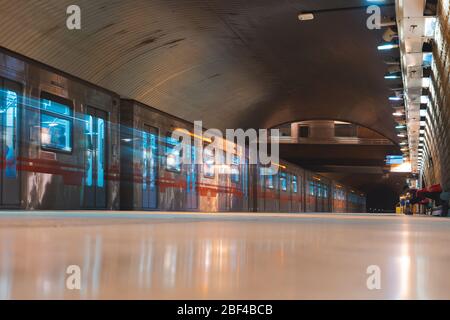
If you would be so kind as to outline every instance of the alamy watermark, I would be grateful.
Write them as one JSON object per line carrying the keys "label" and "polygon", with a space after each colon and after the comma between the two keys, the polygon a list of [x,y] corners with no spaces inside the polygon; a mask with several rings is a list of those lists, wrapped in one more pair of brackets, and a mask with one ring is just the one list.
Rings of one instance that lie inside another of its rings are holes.
{"label": "alamy watermark", "polygon": [[369,290],[381,290],[381,268],[377,265],[371,265],[367,267],[366,272],[369,276],[366,281],[366,285]]}
{"label": "alamy watermark", "polygon": [[[66,11],[67,17],[66,21],[66,25],[69,30],[81,30],[81,7],[75,4],[72,4],[67,7]],[[371,5],[367,7],[366,13],[370,15],[366,23],[368,29],[372,30],[377,29],[381,29],[381,10],[380,6],[376,5]]]}
{"label": "alamy watermark", "polygon": [[81,8],[77,5],[71,5],[67,7],[66,12],[68,16],[66,20],[66,25],[69,30],[81,30]]}
{"label": "alamy watermark", "polygon": [[262,174],[273,174],[278,171],[279,153],[279,139],[280,133],[279,129],[261,129],[257,130],[252,128],[246,130],[242,129],[226,129],[225,135],[220,129],[213,129],[203,130],[202,121],[194,121],[194,130],[193,134],[187,130],[181,129],[176,129],[172,132],[171,139],[177,142],[171,153],[177,155],[182,164],[208,164],[229,166],[239,164],[258,164],[267,168],[266,173],[263,169]]}
{"label": "alamy watermark", "polygon": [[69,290],[81,290],[81,268],[77,265],[71,265],[67,267],[66,272],[68,276],[66,280],[66,288]]}

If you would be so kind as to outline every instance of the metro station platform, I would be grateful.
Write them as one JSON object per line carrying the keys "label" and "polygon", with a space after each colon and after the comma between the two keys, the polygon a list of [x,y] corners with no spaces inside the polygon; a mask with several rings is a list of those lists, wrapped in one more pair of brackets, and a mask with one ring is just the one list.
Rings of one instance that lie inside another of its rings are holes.
{"label": "metro station platform", "polygon": [[[59,211],[27,212],[1,211],[0,216],[0,299],[450,299],[450,278],[445,275],[450,265],[450,220],[445,218],[420,216],[352,214],[279,214],[221,213],[217,214],[79,211],[63,212]],[[67,268],[72,265],[80,266],[81,290],[66,290]],[[379,268],[380,288],[370,290],[367,284],[371,265]]]}

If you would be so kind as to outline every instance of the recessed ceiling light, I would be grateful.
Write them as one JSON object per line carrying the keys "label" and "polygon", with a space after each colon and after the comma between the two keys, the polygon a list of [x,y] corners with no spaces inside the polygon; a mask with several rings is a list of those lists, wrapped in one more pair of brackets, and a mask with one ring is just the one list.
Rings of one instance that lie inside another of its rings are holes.
{"label": "recessed ceiling light", "polygon": [[307,21],[312,20],[314,19],[314,15],[311,13],[299,13],[298,15],[298,19],[301,21]]}

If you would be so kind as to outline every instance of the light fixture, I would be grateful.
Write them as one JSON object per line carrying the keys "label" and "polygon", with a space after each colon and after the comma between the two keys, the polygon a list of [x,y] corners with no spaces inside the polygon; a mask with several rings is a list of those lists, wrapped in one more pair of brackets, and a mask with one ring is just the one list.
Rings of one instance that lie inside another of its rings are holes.
{"label": "light fixture", "polygon": [[298,19],[301,21],[306,21],[313,20],[314,18],[314,14],[310,13],[299,13],[298,15]]}
{"label": "light fixture", "polygon": [[403,116],[404,114],[400,112],[395,112],[391,114],[394,116]]}
{"label": "light fixture", "polygon": [[403,129],[407,127],[404,125],[398,125],[394,128],[399,129]]}
{"label": "light fixture", "polygon": [[398,137],[406,137],[406,135],[401,133],[397,134]]}
{"label": "light fixture", "polygon": [[429,97],[427,96],[421,96],[420,99],[420,103],[423,104],[427,104],[429,101]]}
{"label": "light fixture", "polygon": [[384,44],[377,47],[378,50],[381,51],[394,49],[399,47],[398,44],[392,44],[386,43],[388,44]]}
{"label": "light fixture", "polygon": [[402,101],[403,99],[404,98],[400,97],[394,96],[396,97],[389,97],[389,100],[392,101]]}
{"label": "light fixture", "polygon": [[394,75],[387,75],[383,77],[386,79],[400,79],[400,76]]}

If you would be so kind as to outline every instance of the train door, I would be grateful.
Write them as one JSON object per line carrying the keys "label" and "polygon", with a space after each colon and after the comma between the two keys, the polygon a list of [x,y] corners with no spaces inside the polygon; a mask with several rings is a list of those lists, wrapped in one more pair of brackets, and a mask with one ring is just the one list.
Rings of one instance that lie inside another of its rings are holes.
{"label": "train door", "polygon": [[296,174],[293,174],[291,177],[291,195],[290,199],[291,203],[291,212],[293,212],[297,213],[300,211],[299,188],[298,182],[298,178]]}
{"label": "train door", "polygon": [[306,196],[306,211],[309,212],[314,212],[316,208],[315,207],[316,204],[314,203],[316,202],[315,195],[315,187],[314,182],[310,180],[306,180],[307,187]]}
{"label": "train door", "polygon": [[278,193],[279,208],[281,212],[289,212],[289,202],[288,181],[288,174],[285,172],[279,172],[279,195]]}
{"label": "train door", "polygon": [[330,212],[330,208],[329,193],[329,186],[325,184],[323,186],[323,202],[324,200],[323,208],[323,212]]}
{"label": "train door", "polygon": [[287,174],[287,206],[288,204],[287,210],[288,212],[292,212],[293,211],[292,194],[292,176],[291,174]]}
{"label": "train door", "polygon": [[106,133],[107,113],[104,111],[96,109],[97,108],[88,107],[86,116],[85,127],[86,149],[84,195],[84,208],[106,208],[106,196],[107,186],[105,177],[106,175]]}
{"label": "train door", "polygon": [[143,161],[142,176],[142,209],[156,209],[158,205],[158,190],[157,186],[158,170],[158,129],[150,126],[144,125],[144,130],[142,133],[142,157]]}
{"label": "train door", "polygon": [[250,211],[248,210],[252,207],[251,205],[250,186],[251,177],[250,176],[251,173],[248,165],[247,160],[244,156],[243,159],[243,163],[240,164],[241,180],[242,181],[241,185],[243,196],[242,207],[242,211]]}
{"label": "train door", "polygon": [[0,78],[0,132],[1,136],[0,141],[0,205],[10,207],[16,207],[20,205],[20,177],[17,165],[17,161],[19,154],[19,119],[20,113],[18,109],[19,105],[19,99],[21,91],[21,87],[19,84]]}
{"label": "train door", "polygon": [[[230,211],[230,201],[231,197],[229,192],[231,184],[229,172],[223,169],[220,165],[218,169],[217,180],[218,182],[216,187],[217,189],[218,205],[219,211]],[[223,150],[218,150],[219,154],[220,163],[223,164],[225,163],[225,156]]]}
{"label": "train door", "polygon": [[191,164],[186,165],[186,209],[193,210],[198,208],[198,198],[199,196],[197,188],[198,180],[198,171],[196,155],[196,151],[193,140],[191,146]]}

